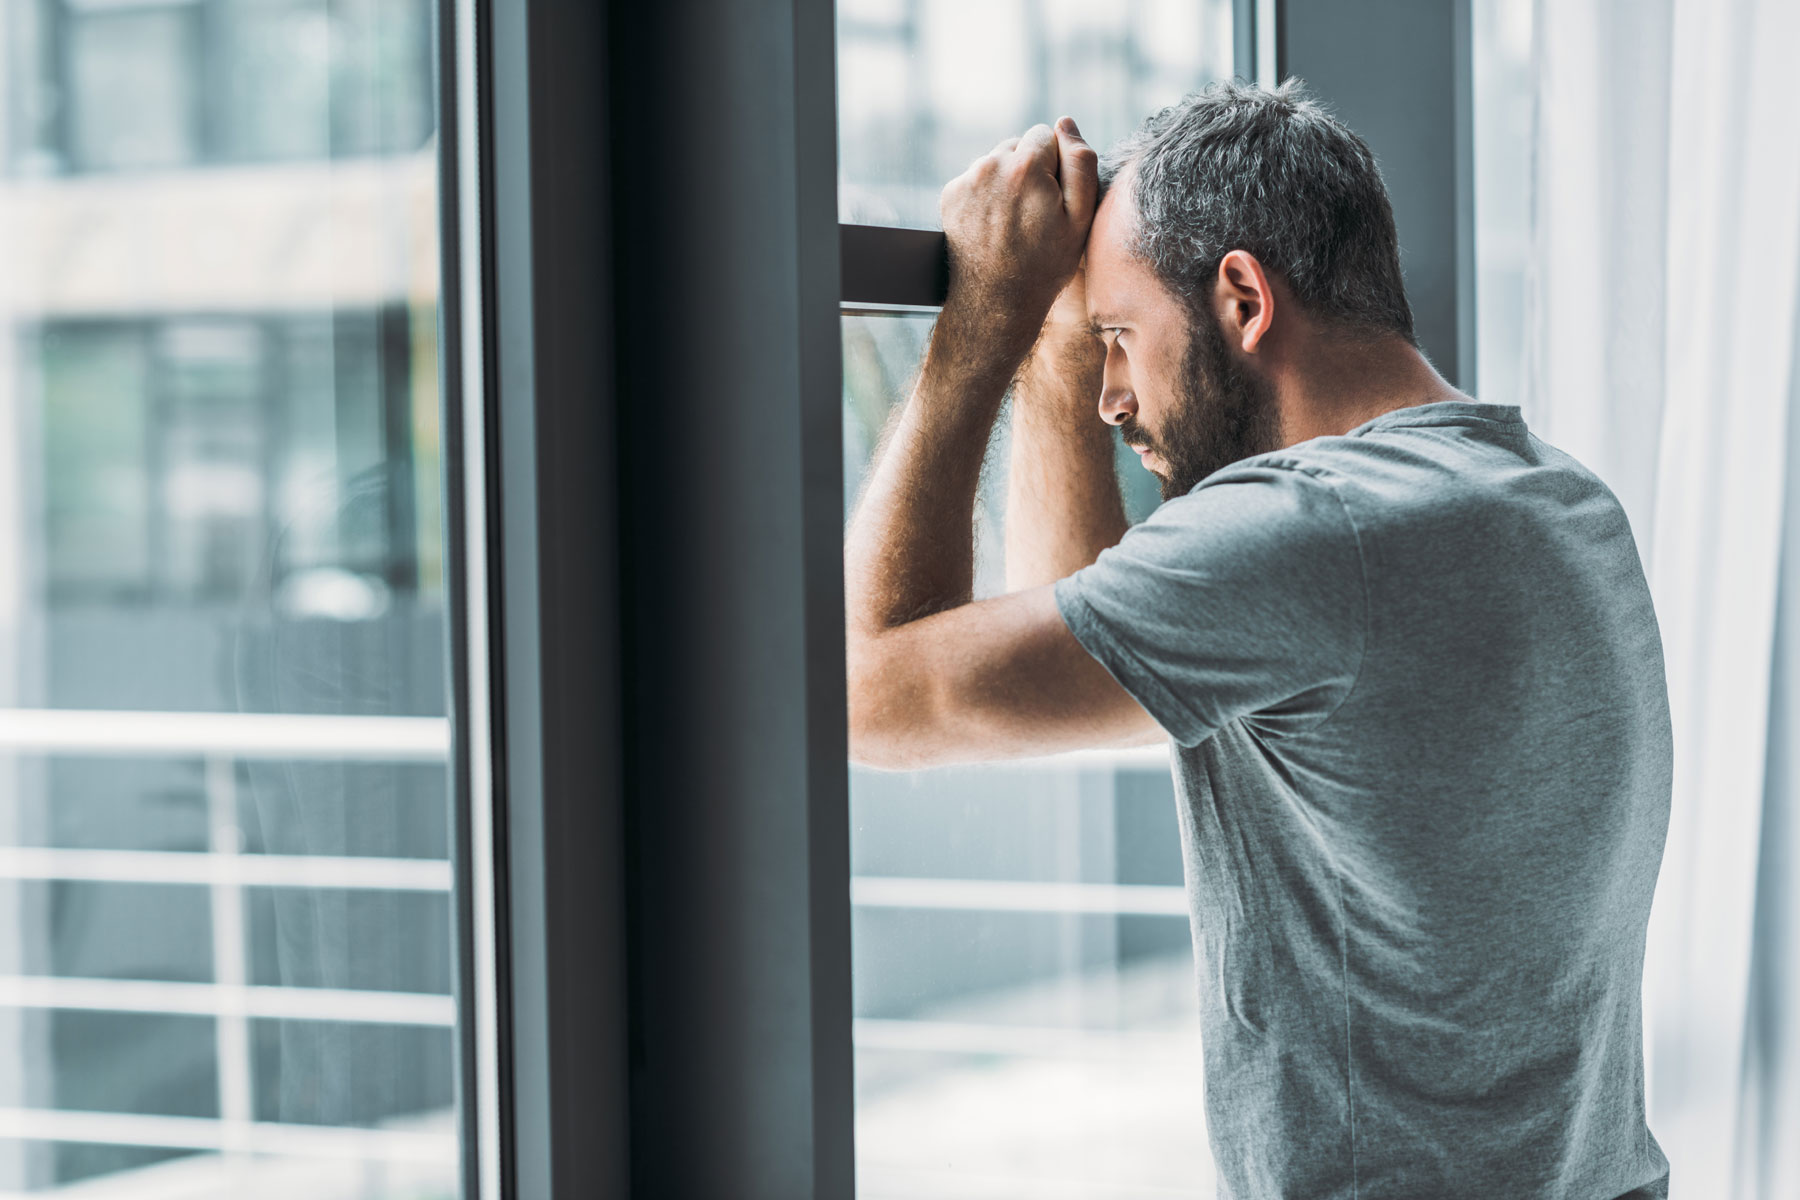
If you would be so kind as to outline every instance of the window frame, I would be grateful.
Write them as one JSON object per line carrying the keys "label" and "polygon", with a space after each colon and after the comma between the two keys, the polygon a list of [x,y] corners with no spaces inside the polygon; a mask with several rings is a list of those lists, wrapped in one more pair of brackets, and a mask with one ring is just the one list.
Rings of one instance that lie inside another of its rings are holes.
{"label": "window frame", "polygon": [[[829,0],[630,6],[440,0],[440,74],[457,136],[442,138],[447,511],[452,600],[466,1191],[472,1196],[624,1195],[841,1196],[852,1192],[847,787],[844,729],[833,13]],[[676,386],[690,427],[733,430],[728,446],[689,443],[719,462],[680,507],[685,537],[668,540],[660,513],[628,499],[659,473],[633,457],[631,400],[646,403]],[[757,129],[757,139],[695,134],[696,104]],[[693,298],[704,297],[707,335],[736,348],[728,361],[693,354]],[[613,161],[660,167],[656,191],[612,171]],[[738,181],[733,203],[720,213],[705,204],[721,177]],[[767,516],[753,553],[737,525],[744,511]],[[663,153],[710,137],[711,156]],[[692,253],[698,228],[717,254]]]}

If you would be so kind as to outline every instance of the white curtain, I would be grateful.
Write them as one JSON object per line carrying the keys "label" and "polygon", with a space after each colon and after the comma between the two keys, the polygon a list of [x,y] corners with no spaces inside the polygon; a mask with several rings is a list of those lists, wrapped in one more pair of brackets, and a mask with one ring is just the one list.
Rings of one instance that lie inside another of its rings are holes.
{"label": "white curtain", "polygon": [[1791,758],[1800,729],[1800,550],[1793,550],[1800,521],[1800,455],[1790,434],[1800,342],[1800,103],[1792,92],[1800,57],[1800,4],[1793,0],[1536,0],[1532,244],[1526,293],[1529,368],[1523,403],[1535,429],[1600,472],[1626,503],[1647,565],[1664,640],[1677,747],[1673,817],[1652,918],[1645,986],[1650,1124],[1671,1158],[1674,1196],[1792,1198],[1800,1193],[1800,892],[1785,878],[1800,862],[1800,765]]}

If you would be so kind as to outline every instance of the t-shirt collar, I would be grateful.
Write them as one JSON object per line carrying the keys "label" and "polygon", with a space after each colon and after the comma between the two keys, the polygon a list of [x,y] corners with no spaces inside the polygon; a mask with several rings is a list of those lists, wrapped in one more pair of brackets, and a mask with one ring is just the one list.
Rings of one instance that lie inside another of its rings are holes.
{"label": "t-shirt collar", "polygon": [[1464,424],[1475,422],[1498,424],[1523,424],[1520,406],[1476,401],[1438,401],[1395,409],[1379,415],[1348,431],[1347,436],[1356,436],[1375,429],[1398,427]]}

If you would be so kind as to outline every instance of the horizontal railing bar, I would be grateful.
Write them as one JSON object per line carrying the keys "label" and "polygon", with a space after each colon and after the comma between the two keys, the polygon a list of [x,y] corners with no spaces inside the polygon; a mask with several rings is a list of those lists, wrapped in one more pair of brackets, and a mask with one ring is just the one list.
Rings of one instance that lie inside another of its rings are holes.
{"label": "horizontal railing bar", "polygon": [[[453,999],[446,995],[256,986],[232,989],[221,985],[154,981],[15,976],[0,976],[0,1006],[189,1015],[216,1015],[230,1011],[254,1018],[339,1021],[360,1023],[452,1027],[456,1019]],[[857,1047],[878,1050],[1068,1058],[1165,1057],[1197,1052],[1197,1042],[1186,1035],[1151,1031],[1070,1029],[866,1017],[853,1022]]]}
{"label": "horizontal railing bar", "polygon": [[46,976],[0,976],[0,1007],[218,1016],[230,1014],[253,1018],[327,1021],[415,1026],[454,1027],[456,1016],[453,997],[440,994],[253,985],[240,987],[208,983]]}
{"label": "horizontal railing bar", "polygon": [[1085,767],[1103,769],[1137,768],[1169,770],[1171,762],[1168,742],[1148,746],[1078,750],[1032,759],[1015,760],[1012,765],[1038,766]]}
{"label": "horizontal railing bar", "polygon": [[363,857],[244,854],[170,851],[104,850],[38,847],[0,847],[0,879],[260,886],[423,892],[449,892],[453,881],[452,865],[443,860]]}
{"label": "horizontal railing bar", "polygon": [[[446,995],[273,987],[226,988],[219,985],[152,981],[13,976],[0,978],[0,1007],[128,1012],[205,1016],[233,1012],[254,1018],[333,1021],[439,1027],[455,1025],[454,1001]],[[1067,1029],[903,1019],[861,1018],[854,1022],[854,1039],[859,1049],[1068,1058],[1165,1057],[1197,1052],[1196,1040],[1183,1035],[1150,1031]]]}
{"label": "horizontal railing bar", "polygon": [[851,879],[851,902],[858,907],[1076,913],[1118,915],[1188,916],[1185,890],[1181,886],[996,880],[976,880],[905,877],[857,876]]}
{"label": "horizontal railing bar", "polygon": [[[241,885],[401,891],[449,892],[453,882],[450,864],[440,860],[12,847],[0,847],[0,879],[209,885],[222,882]],[[1185,893],[1181,886],[856,875],[851,882],[851,901],[860,907],[1187,916]]]}
{"label": "horizontal railing bar", "polygon": [[[351,716],[277,713],[214,713],[0,708],[0,751],[35,754],[159,758],[227,757],[233,759],[354,761],[384,763],[441,763],[447,761],[450,735],[446,717]],[[1168,768],[1167,744],[1140,747],[1083,750],[989,765],[1033,767]]]}
{"label": "horizontal railing bar", "polygon": [[[214,1118],[0,1107],[0,1139],[74,1142],[214,1151],[226,1150],[227,1122]],[[263,1122],[231,1123],[232,1149],[246,1149],[249,1153],[281,1156],[440,1163],[455,1161],[459,1145],[455,1134]]]}
{"label": "horizontal railing bar", "polygon": [[1151,1059],[1161,1061],[1186,1058],[1199,1059],[1200,1049],[1197,1030],[1191,1035],[1156,1031],[1071,1029],[898,1019],[858,1018],[853,1023],[853,1041],[858,1050],[870,1050],[1075,1059]]}
{"label": "horizontal railing bar", "polygon": [[1138,769],[1168,771],[1171,766],[1168,742],[1145,746],[1085,749],[1032,757],[954,764],[938,767],[921,768],[918,773],[929,776],[951,771],[1025,769],[1077,769],[1110,770]]}
{"label": "horizontal railing bar", "polygon": [[279,713],[211,713],[0,708],[0,750],[34,753],[172,758],[222,756],[239,759],[441,763],[447,761],[450,735],[446,717],[353,716]]}

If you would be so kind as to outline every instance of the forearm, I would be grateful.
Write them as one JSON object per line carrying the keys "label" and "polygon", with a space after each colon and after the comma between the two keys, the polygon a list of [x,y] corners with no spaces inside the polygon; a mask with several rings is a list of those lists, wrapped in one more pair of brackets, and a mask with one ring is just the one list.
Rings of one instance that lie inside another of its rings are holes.
{"label": "forearm", "polygon": [[981,313],[972,314],[947,306],[934,333],[912,395],[885,439],[846,535],[846,629],[852,641],[970,601],[973,581],[973,508],[984,454],[1007,384],[1030,343],[1029,335]]}
{"label": "forearm", "polygon": [[1034,350],[1014,389],[1005,542],[1007,589],[1016,591],[1056,581],[1093,562],[1102,550],[1118,542],[1127,528],[1114,462],[1113,433],[1097,413],[1105,348],[1097,339],[1045,337]]}

